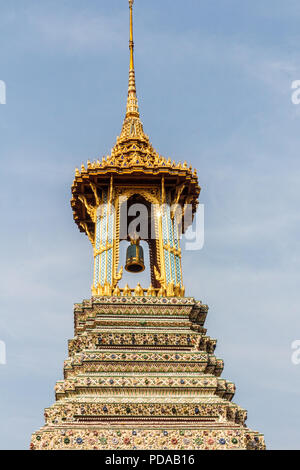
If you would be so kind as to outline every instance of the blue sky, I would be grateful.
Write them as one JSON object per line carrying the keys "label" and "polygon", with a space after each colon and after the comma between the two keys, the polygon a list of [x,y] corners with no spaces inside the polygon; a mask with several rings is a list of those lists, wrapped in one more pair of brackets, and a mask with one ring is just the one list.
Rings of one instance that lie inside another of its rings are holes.
{"label": "blue sky", "polygon": [[[248,426],[265,433],[268,448],[299,449],[299,410],[300,367],[291,363],[291,343],[300,338],[299,245],[300,216],[299,212],[300,176],[299,143],[300,107],[291,103],[291,81],[300,80],[299,43],[300,4],[298,0],[151,0],[135,0],[135,30],[137,87],[144,126],[155,148],[164,156],[191,163],[197,168],[202,191],[200,200],[205,206],[205,246],[202,251],[184,253],[184,273],[187,293],[209,304],[208,335],[218,338],[217,355],[225,360],[224,377],[235,382],[237,387],[235,402],[248,409]],[[125,110],[128,73],[128,0],[99,1],[85,0],[11,0],[0,4],[0,77],[7,85],[7,105],[0,105],[1,210],[0,339],[7,344],[7,366],[0,366],[0,445],[2,449],[28,449],[31,433],[43,424],[43,409],[54,402],[54,382],[62,377],[63,362],[67,354],[67,340],[73,336],[73,304],[89,297],[92,274],[92,252],[88,239],[80,233],[73,222],[69,201],[74,168],[83,162],[109,153],[121,128]]]}

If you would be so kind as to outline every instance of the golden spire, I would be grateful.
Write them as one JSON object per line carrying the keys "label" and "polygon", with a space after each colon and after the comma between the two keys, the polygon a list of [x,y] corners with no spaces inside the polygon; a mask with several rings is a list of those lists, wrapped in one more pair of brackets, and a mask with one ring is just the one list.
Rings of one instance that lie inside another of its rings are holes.
{"label": "golden spire", "polygon": [[130,58],[129,79],[127,104],[126,117],[125,119],[129,117],[139,117],[139,113],[138,102],[136,92],[135,74],[134,65],[134,52],[133,29],[133,6],[134,0],[129,0],[130,18],[130,38],[129,40]]}
{"label": "golden spire", "polygon": [[130,40],[129,44],[130,52],[130,70],[133,70],[134,72],[134,50],[133,31],[133,6],[134,0],[129,0],[130,16]]}
{"label": "golden spire", "polygon": [[[117,142],[112,151],[112,156],[117,156],[120,152],[123,156],[126,149],[121,146],[127,147],[129,141],[135,141],[135,145],[141,145],[143,150],[148,149],[152,154],[153,149],[149,141],[149,137],[144,132],[142,123],[140,118],[136,88],[134,62],[134,52],[133,29],[133,8],[134,0],[129,0],[130,18],[129,46],[130,52],[129,80],[126,113],[120,136],[117,138]],[[134,148],[136,154],[137,147]]]}

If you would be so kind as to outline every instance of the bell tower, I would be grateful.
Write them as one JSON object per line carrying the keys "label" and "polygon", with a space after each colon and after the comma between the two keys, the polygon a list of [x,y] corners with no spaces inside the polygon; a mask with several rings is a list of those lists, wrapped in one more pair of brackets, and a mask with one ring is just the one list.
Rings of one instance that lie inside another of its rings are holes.
{"label": "bell tower", "polygon": [[[232,401],[235,393],[235,384],[220,377],[225,363],[215,355],[216,340],[207,335],[205,324],[209,306],[185,295],[181,258],[180,237],[191,223],[196,212],[200,190],[196,171],[186,164],[179,164],[158,154],[144,132],[139,112],[135,80],[133,30],[133,0],[129,0],[130,18],[130,59],[127,107],[122,129],[110,155],[77,169],[72,187],[72,206],[74,219],[80,230],[87,235],[93,247],[94,267],[91,298],[74,305],[74,338],[68,342],[68,356],[64,363],[64,378],[55,384],[55,403],[44,410],[45,425],[31,437],[31,450],[224,450],[265,449],[264,436],[246,427],[247,412]],[[121,288],[120,282],[127,271],[136,277],[135,284]],[[150,269],[151,285],[141,285],[140,275],[145,268]],[[120,242],[127,243],[126,259],[120,259]],[[149,247],[149,256],[145,256],[143,249],[146,243]]]}
{"label": "bell tower", "polygon": [[[144,262],[149,265],[151,274],[151,285],[142,287],[143,295],[160,296],[174,296],[184,297],[185,292],[181,264],[180,238],[184,226],[183,222],[185,209],[188,205],[191,209],[191,221],[196,211],[200,192],[196,171],[186,164],[176,163],[159,155],[153,147],[144,131],[140,116],[136,88],[134,61],[133,22],[133,1],[130,1],[130,60],[128,93],[126,113],[120,136],[118,137],[110,155],[100,161],[88,162],[86,167],[82,165],[81,170],[77,169],[72,189],[72,206],[75,220],[80,230],[87,234],[92,244],[94,252],[94,274],[92,292],[94,296],[124,295],[124,291],[117,286],[122,277],[125,260],[119,260],[120,240],[130,240],[131,235],[128,231],[130,223],[130,210],[137,205],[140,206],[143,216],[141,222],[141,239],[149,244],[150,259]],[[139,273],[140,259],[135,266],[132,261],[128,271]],[[136,248],[142,256],[142,248],[136,244],[130,247],[129,252]],[[127,286],[125,291],[133,292],[136,286]]]}

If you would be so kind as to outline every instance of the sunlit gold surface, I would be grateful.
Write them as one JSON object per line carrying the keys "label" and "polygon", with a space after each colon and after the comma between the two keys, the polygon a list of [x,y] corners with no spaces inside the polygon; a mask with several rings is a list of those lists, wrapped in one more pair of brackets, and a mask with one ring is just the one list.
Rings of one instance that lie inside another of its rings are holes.
{"label": "sunlit gold surface", "polygon": [[[159,285],[158,294],[168,296],[176,294],[180,296],[184,294],[184,289],[166,282],[165,264],[165,252],[171,261],[171,254],[181,258],[181,250],[174,247],[163,241],[161,214],[163,210],[162,205],[166,204],[166,193],[171,194],[171,200],[172,208],[171,215],[173,222],[176,215],[176,223],[180,225],[183,214],[182,208],[187,204],[191,204],[193,216],[197,209],[200,190],[196,171],[186,163],[177,163],[158,154],[150,142],[149,137],[145,134],[140,117],[136,88],[134,63],[133,20],[133,1],[129,1],[130,15],[129,42],[130,55],[128,92],[126,112],[120,136],[118,136],[110,155],[81,166],[81,171],[77,168],[75,172],[75,177],[72,187],[72,198],[71,203],[74,215],[74,219],[80,230],[86,233],[95,248],[95,230],[97,215],[101,214],[102,194],[103,188],[107,188],[109,192],[108,204],[115,212],[114,237],[113,244],[107,244],[94,251],[94,257],[113,248],[113,279],[112,286],[107,283],[93,288],[93,293],[112,295],[123,275],[123,271],[119,264],[120,226],[120,208],[123,200],[137,194],[156,207],[154,211],[155,235],[156,239],[155,252],[156,265],[151,267],[152,273],[152,281]],[[175,271],[182,281],[182,270],[178,273],[178,265]],[[105,265],[105,280],[107,268]]]}

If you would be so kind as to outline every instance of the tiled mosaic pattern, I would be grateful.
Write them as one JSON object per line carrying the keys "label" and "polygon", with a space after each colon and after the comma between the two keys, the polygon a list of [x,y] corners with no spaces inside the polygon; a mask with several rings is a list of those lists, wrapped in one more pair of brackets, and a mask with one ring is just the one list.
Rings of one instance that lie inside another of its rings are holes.
{"label": "tiled mosaic pattern", "polygon": [[247,416],[246,411],[232,402],[236,385],[220,377],[224,366],[223,361],[215,356],[216,341],[208,336],[203,326],[208,310],[207,306],[190,298],[126,298],[103,297],[91,299],[75,305],[75,336],[69,343],[69,356],[64,364],[64,380],[58,381],[55,387],[56,403],[45,410],[46,426],[32,436],[31,449],[233,449],[264,449],[263,436],[246,428],[245,423]]}

